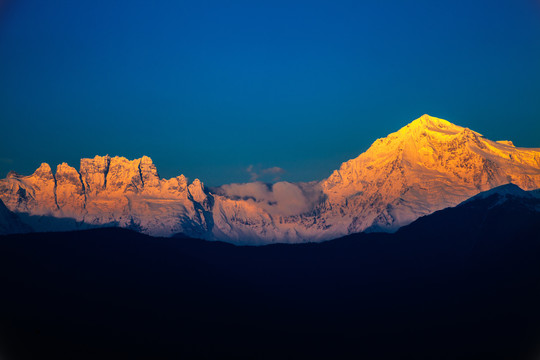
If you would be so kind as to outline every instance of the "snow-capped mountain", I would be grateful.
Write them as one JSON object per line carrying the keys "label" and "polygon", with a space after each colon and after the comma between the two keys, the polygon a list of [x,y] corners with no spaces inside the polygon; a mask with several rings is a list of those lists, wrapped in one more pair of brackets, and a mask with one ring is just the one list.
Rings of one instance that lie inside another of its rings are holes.
{"label": "snow-capped mountain", "polygon": [[[197,179],[188,185],[187,180],[183,175],[168,180],[159,178],[156,168],[149,157],[144,156],[140,159],[131,160],[121,157],[97,156],[92,159],[81,159],[80,172],[65,163],[58,165],[54,174],[48,164],[44,163],[30,176],[22,176],[12,172],[4,179],[0,181],[0,197],[9,209],[16,212],[53,218],[61,217],[74,219],[78,222],[93,225],[118,226],[138,229],[156,235],[167,235],[184,232],[199,236],[199,232],[206,233],[208,229],[204,212],[205,200],[207,196],[204,192],[202,183]],[[33,225],[35,230],[42,230],[41,224]]]}
{"label": "snow-capped mountain", "polygon": [[336,204],[338,208],[347,207],[352,218],[349,230],[356,232],[368,229],[395,229],[422,216],[447,207],[453,206],[478,193],[508,183],[513,183],[525,190],[540,188],[540,149],[515,148],[511,141],[491,141],[474,131],[453,124],[444,120],[424,115],[396,132],[376,141],[367,151],[356,158],[346,162],[323,183],[323,188],[328,197],[328,203]]}
{"label": "snow-capped mountain", "polygon": [[502,204],[511,199],[521,199],[524,206],[528,205],[527,200],[536,205],[534,205],[530,210],[540,211],[540,189],[534,190],[526,191],[514,184],[506,184],[481,193],[470,198],[463,202],[460,206],[477,200],[481,200],[491,198],[496,198],[497,200],[496,205]]}
{"label": "snow-capped mountain", "polygon": [[[419,217],[447,207],[454,206],[483,191],[511,183],[525,190],[540,189],[540,149],[515,148],[511,141],[491,141],[474,131],[428,115],[424,115],[396,132],[374,142],[368,150],[356,158],[346,162],[328,178],[320,182],[298,183],[279,182],[272,185],[257,183],[225,185],[209,190],[196,178],[190,185],[183,175],[170,179],[161,179],[151,159],[145,156],[140,159],[130,160],[120,157],[98,156],[92,159],[82,159],[79,171],[65,163],[58,165],[54,174],[48,164],[42,164],[30,177],[10,173],[6,179],[0,180],[0,198],[12,212],[40,215],[42,219],[70,218],[75,220],[70,224],[109,225],[132,228],[153,235],[167,236],[179,233],[214,240],[222,240],[237,243],[260,244],[275,242],[300,242],[325,240],[360,231],[393,231]],[[36,231],[41,230],[39,225],[32,225]]]}

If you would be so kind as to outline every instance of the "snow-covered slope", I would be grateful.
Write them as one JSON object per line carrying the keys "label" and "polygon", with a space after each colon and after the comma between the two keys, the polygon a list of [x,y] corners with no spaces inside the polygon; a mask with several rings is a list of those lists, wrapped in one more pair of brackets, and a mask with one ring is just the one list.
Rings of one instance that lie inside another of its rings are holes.
{"label": "snow-covered slope", "polygon": [[356,158],[345,163],[323,183],[323,187],[333,208],[348,208],[352,218],[349,231],[356,232],[371,229],[393,230],[422,216],[449,206],[453,206],[478,193],[508,183],[513,183],[526,190],[540,188],[540,149],[515,148],[510,142],[496,142],[487,139],[477,132],[453,124],[444,120],[424,115],[396,132],[376,141],[367,151]]}
{"label": "snow-covered slope", "polygon": [[109,225],[133,228],[149,234],[166,236],[178,233],[209,239],[217,239],[237,243],[261,244],[275,242],[321,241],[360,231],[393,231],[419,217],[450,206],[454,206],[479,193],[511,182],[525,190],[540,189],[540,149],[515,148],[511,141],[491,141],[476,132],[437,118],[424,115],[396,132],[378,140],[363,154],[346,162],[328,178],[320,182],[294,184],[283,181],[272,185],[257,183],[225,185],[210,191],[196,178],[190,185],[183,175],[170,179],[161,179],[151,159],[145,156],[140,159],[131,160],[121,157],[97,156],[92,159],[82,159],[79,171],[65,163],[58,165],[54,174],[48,164],[42,164],[30,177],[11,173],[0,182],[0,197],[11,211],[35,215],[75,219],[70,224]]}
{"label": "snow-covered slope", "polygon": [[473,202],[477,200],[481,200],[491,198],[496,198],[495,206],[501,204],[511,199],[519,199],[523,202],[521,204],[525,206],[530,202],[534,204],[533,209],[540,212],[540,190],[536,190],[526,191],[514,184],[506,184],[481,193],[470,198],[463,202],[459,206]]}
{"label": "snow-covered slope", "polygon": [[[42,164],[31,176],[22,176],[12,172],[6,179],[0,180],[0,197],[11,211],[51,217],[63,217],[73,219],[77,222],[92,225],[110,225],[137,229],[155,235],[169,235],[181,232],[197,235],[207,232],[207,226],[204,214],[203,184],[197,179],[190,185],[183,175],[170,179],[159,179],[156,168],[149,157],[129,161],[122,157],[97,156],[92,159],[81,159],[80,172],[65,163],[58,165],[55,175],[48,164]],[[36,231],[43,230],[37,225],[33,224]],[[42,226],[49,229],[49,223]]]}

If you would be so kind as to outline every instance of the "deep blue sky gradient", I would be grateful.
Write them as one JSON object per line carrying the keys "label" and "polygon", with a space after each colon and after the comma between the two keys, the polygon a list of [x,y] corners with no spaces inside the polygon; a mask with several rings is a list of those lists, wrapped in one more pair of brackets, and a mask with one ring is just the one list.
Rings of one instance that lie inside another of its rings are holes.
{"label": "deep blue sky gradient", "polygon": [[357,156],[373,142],[425,113],[477,130],[493,140],[510,139],[518,146],[540,147],[540,0],[494,1],[274,1],[85,1],[0,0],[0,177],[12,169],[29,175],[43,160],[54,165],[64,161],[78,168],[79,158],[107,154],[131,157],[152,156],[162,176],[169,177],[183,173],[192,179],[198,177],[210,185],[250,180],[246,169],[251,163],[259,168],[278,166],[288,171],[281,178],[292,181],[307,181],[325,178],[344,161]]}

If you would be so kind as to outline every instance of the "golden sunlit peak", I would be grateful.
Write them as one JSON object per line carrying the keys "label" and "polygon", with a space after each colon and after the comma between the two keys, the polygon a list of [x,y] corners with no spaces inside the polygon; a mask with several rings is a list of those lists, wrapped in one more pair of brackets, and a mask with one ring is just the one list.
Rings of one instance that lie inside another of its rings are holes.
{"label": "golden sunlit peak", "polygon": [[429,114],[425,114],[420,117],[409,124],[409,125],[425,127],[447,128],[451,126],[455,126],[455,125],[443,119],[442,119],[428,115]]}
{"label": "golden sunlit peak", "polygon": [[52,175],[52,171],[51,168],[49,164],[44,162],[45,163],[41,163],[41,165],[35,170],[34,174],[37,175],[48,173],[51,173]]}
{"label": "golden sunlit peak", "polygon": [[399,130],[396,134],[398,136],[403,136],[406,134],[421,134],[425,131],[448,134],[456,134],[462,132],[464,128],[442,119],[425,114],[411,122]]}

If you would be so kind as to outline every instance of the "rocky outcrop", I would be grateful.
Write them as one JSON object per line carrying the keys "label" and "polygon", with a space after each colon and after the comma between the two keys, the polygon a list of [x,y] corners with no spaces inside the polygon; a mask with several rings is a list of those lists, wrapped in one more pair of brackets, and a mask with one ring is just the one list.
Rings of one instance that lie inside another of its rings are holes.
{"label": "rocky outcrop", "polygon": [[110,157],[108,156],[96,156],[92,159],[81,159],[80,166],[80,174],[85,189],[85,193],[89,196],[95,196],[104,189],[105,189],[107,176],[110,164]]}
{"label": "rocky outcrop", "polygon": [[65,163],[57,165],[56,174],[56,196],[58,208],[65,214],[74,214],[78,211],[83,209],[86,205],[86,194],[84,184],[80,175],[75,168],[72,167]]}
{"label": "rocky outcrop", "polygon": [[[156,235],[169,235],[182,232],[203,236],[208,230],[207,219],[209,214],[204,215],[210,205],[204,190],[204,186],[197,178],[190,186],[183,175],[170,179],[160,179],[155,166],[149,157],[131,160],[121,157],[97,156],[92,159],[81,159],[80,172],[65,163],[58,165],[54,175],[49,165],[44,163],[31,176],[23,176],[11,172],[6,179],[0,180],[0,197],[12,211],[34,215],[43,215],[62,218],[63,217],[76,220],[65,224],[86,223],[90,225],[115,225],[132,228]],[[43,223],[43,228],[50,229],[51,225]],[[36,230],[40,230],[38,222]]]}
{"label": "rocky outcrop", "polygon": [[145,189],[155,189],[159,187],[160,181],[156,166],[155,166],[150,157],[144,156],[140,159],[139,166],[139,170],[141,178],[142,183]]}
{"label": "rocky outcrop", "polygon": [[56,183],[55,178],[49,165],[43,162],[37,170],[30,176],[22,176],[15,173],[11,172],[6,179],[0,181],[0,198],[11,211],[18,212],[26,212],[38,215],[44,215],[51,214],[58,209],[56,198]]}
{"label": "rocky outcrop", "polygon": [[154,235],[168,236],[180,232],[192,236],[242,243],[257,244],[276,242],[296,242],[325,240],[360,231],[392,231],[422,216],[459,203],[483,191],[511,182],[525,190],[540,189],[540,149],[516,148],[511,141],[491,141],[474,131],[428,115],[424,115],[396,132],[375,141],[368,150],[354,159],[345,162],[324,181],[304,184],[278,183],[271,186],[259,183],[226,185],[211,193],[198,178],[190,184],[183,175],[169,179],[161,179],[150,157],[131,160],[121,157],[97,156],[92,159],[82,159],[79,171],[64,163],[58,165],[54,174],[48,164],[42,164],[31,176],[22,176],[15,173],[0,181],[0,198],[10,211],[72,219],[77,223],[93,225],[114,225],[131,228]]}

